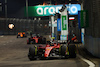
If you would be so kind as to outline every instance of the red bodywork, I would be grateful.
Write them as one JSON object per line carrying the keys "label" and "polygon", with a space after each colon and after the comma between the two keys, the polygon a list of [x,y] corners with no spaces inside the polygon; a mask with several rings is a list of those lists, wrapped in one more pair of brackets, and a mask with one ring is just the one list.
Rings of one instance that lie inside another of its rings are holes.
{"label": "red bodywork", "polygon": [[58,44],[53,44],[53,46],[50,46],[48,43],[45,47],[41,46],[42,47],[38,47],[38,51],[40,49],[44,49],[45,50],[44,55],[44,57],[48,57],[50,53],[50,52],[53,48],[57,49],[58,48],[59,49],[60,48],[60,44],[56,45]]}
{"label": "red bodywork", "polygon": [[31,38],[32,39],[34,39],[36,43],[38,43],[38,39],[39,39],[41,38],[36,36]]}
{"label": "red bodywork", "polygon": [[[40,42],[38,40],[43,38],[41,37],[33,36],[35,37],[31,37],[30,40],[34,40],[35,40],[35,44],[36,43]],[[27,40],[27,44],[29,41],[29,40]]]}

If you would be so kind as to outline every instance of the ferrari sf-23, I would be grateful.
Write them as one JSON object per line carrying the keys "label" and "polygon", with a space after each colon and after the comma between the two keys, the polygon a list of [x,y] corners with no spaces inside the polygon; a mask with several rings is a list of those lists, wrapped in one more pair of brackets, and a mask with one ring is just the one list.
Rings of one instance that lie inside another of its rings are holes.
{"label": "ferrari sf-23", "polygon": [[75,45],[71,44],[70,45],[64,44],[57,43],[59,44],[53,43],[52,45],[50,44],[46,44],[46,46],[42,45],[36,46],[36,45],[32,47],[29,48],[28,58],[31,60],[36,60],[34,59],[41,58],[39,59],[43,58],[48,59],[48,58],[57,57],[61,57],[66,58],[71,57],[75,58],[76,56],[76,49]]}
{"label": "ferrari sf-23", "polygon": [[41,36],[38,34],[32,34],[30,38],[28,38],[27,43],[28,44],[46,44],[46,38],[42,36]]}

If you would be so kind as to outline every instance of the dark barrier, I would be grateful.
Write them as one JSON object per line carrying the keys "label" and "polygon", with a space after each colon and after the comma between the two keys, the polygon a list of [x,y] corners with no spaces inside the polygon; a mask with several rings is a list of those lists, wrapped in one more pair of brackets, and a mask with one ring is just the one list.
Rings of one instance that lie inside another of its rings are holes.
{"label": "dark barrier", "polygon": [[[11,18],[4,19],[6,18],[0,18],[0,35],[14,35],[18,33],[19,32],[24,32],[28,33],[32,32],[33,33],[46,34],[50,34],[50,32],[49,21],[47,20],[35,20],[27,19],[29,20],[25,19],[21,19]],[[9,24],[13,24],[14,26],[11,30],[9,27]]]}

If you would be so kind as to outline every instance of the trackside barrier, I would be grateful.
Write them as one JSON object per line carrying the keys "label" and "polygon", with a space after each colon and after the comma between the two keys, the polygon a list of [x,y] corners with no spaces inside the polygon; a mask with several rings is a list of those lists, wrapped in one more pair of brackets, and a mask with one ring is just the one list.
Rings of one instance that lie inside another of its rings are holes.
{"label": "trackside barrier", "polygon": [[[14,35],[18,33],[19,32],[25,32],[29,33],[32,32],[42,34],[46,34],[44,35],[49,34],[50,34],[50,28],[48,22],[50,21],[46,20],[39,20],[25,19],[11,18],[0,18],[0,35]],[[7,26],[9,26],[9,24],[13,24],[14,25],[13,29],[11,29]]]}

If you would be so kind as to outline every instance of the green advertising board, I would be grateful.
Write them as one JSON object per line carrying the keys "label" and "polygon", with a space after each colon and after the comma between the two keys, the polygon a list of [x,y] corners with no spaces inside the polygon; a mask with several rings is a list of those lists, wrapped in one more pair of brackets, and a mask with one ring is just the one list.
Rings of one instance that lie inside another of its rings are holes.
{"label": "green advertising board", "polygon": [[[28,12],[28,18],[29,17],[40,16],[47,16],[52,15],[56,13],[60,13],[60,11],[59,11],[62,7],[64,5],[38,5],[36,6],[28,6],[28,11],[27,13],[26,11],[27,11],[25,6],[25,10],[25,15],[26,17]],[[82,10],[81,9],[80,4],[72,4],[70,5],[66,4],[66,6],[68,10],[69,15],[78,15],[78,11]]]}
{"label": "green advertising board", "polygon": [[81,20],[80,26],[81,28],[85,28],[89,26],[88,19],[88,12],[86,10],[82,10],[80,14],[80,22]]}
{"label": "green advertising board", "polygon": [[66,20],[67,16],[62,16],[62,30],[67,30],[67,18]]}
{"label": "green advertising board", "polygon": [[[50,6],[30,6],[28,7],[28,15],[29,17],[33,17],[33,16],[48,16],[54,13],[52,10],[54,9],[50,8]],[[26,15],[26,8],[25,8],[25,16],[28,16]],[[48,8],[50,8],[49,11]],[[50,14],[50,13],[52,13]],[[47,10],[48,10],[48,11]]]}

